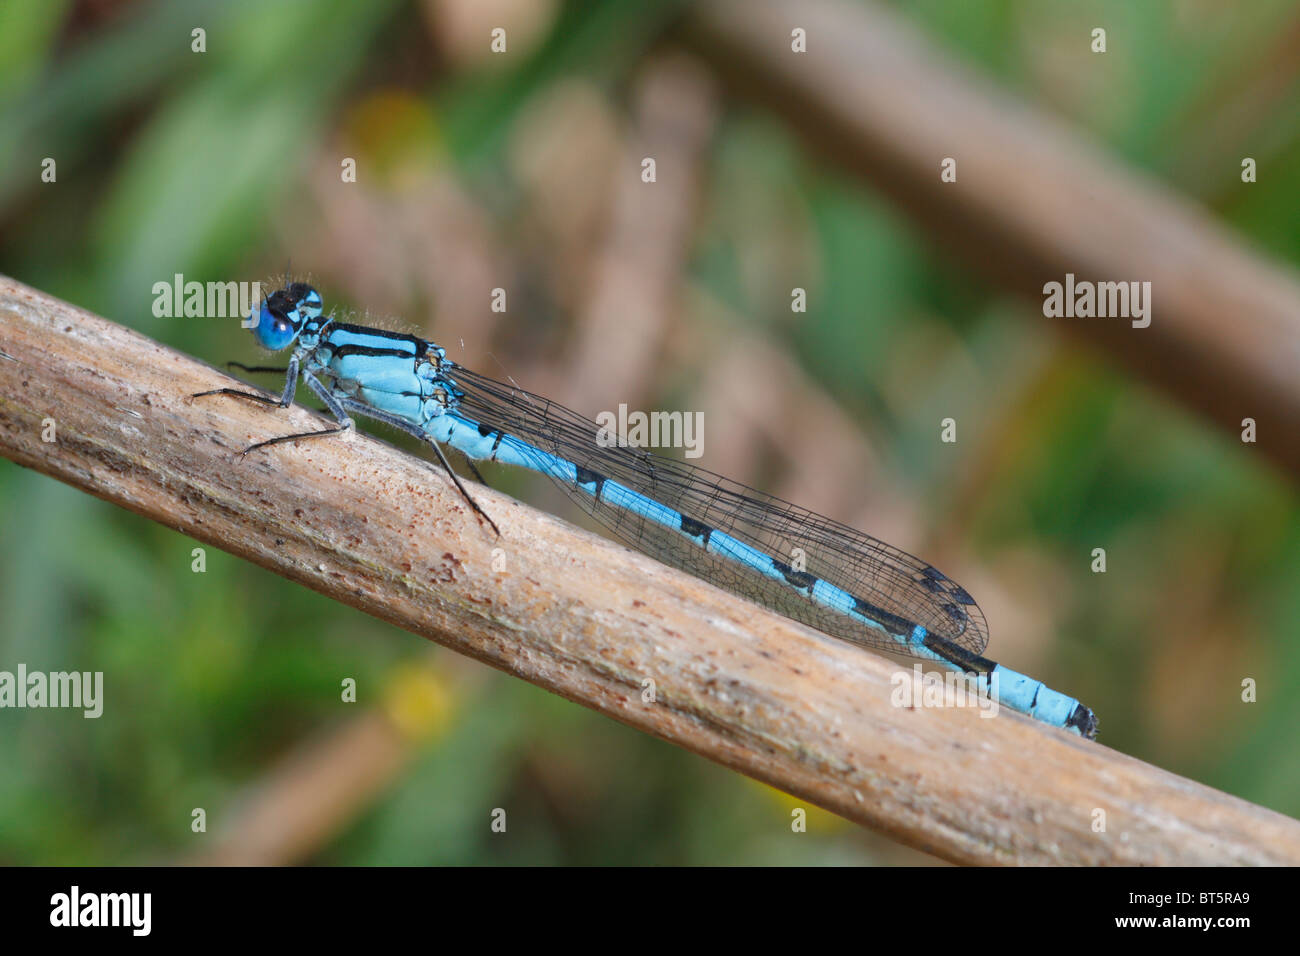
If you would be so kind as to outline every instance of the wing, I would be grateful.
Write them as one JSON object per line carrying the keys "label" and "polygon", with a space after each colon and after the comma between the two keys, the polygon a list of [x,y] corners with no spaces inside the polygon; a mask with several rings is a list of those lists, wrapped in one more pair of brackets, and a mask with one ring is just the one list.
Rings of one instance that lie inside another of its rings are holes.
{"label": "wing", "polygon": [[[597,440],[601,427],[577,413],[536,395],[455,365],[446,375],[462,394],[457,404],[464,414],[479,423],[512,435],[530,446],[611,479],[681,513],[689,520],[722,531],[794,569],[822,580],[858,599],[889,632],[907,638],[915,624],[978,655],[989,641],[985,619],[970,594],[931,565],[899,549],[845,525],[690,464],[631,447],[601,445]],[[680,532],[591,496],[571,482],[555,481],[565,493],[611,533],[638,550],[821,631],[858,644],[906,654],[906,646],[878,629],[812,600],[807,592],[705,548]],[[540,471],[549,471],[538,455]]]}

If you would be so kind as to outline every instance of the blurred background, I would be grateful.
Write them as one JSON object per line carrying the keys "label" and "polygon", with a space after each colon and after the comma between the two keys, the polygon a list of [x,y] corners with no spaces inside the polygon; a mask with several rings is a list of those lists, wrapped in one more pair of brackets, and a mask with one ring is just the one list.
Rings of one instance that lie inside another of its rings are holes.
{"label": "blurred background", "polygon": [[[1300,509],[1288,474],[1054,324],[944,247],[850,169],[829,166],[743,82],[726,85],[685,4],[602,0],[378,0],[347,2],[5,0],[0,5],[0,271],[213,363],[262,360],[235,322],[153,317],[155,282],[310,278],[340,310],[441,342],[453,359],[591,414],[619,406],[704,412],[704,466],[829,515],[931,560],[974,593],[990,622],[991,656],[1091,705],[1106,745],[1289,815],[1300,815],[1300,589]],[[0,863],[79,864],[204,861],[340,864],[522,863],[885,864],[931,859],[813,808],[807,835],[790,833],[791,798],[208,548],[206,574],[191,572],[192,540],[0,460],[0,669],[105,671],[105,713],[0,710]],[[1267,256],[1300,263],[1300,10],[1291,2],[903,0],[857,7],[900,19],[938,51],[1205,207]],[[504,471],[490,479],[517,497],[569,516],[559,492]],[[1112,31],[1104,74],[1089,60],[1088,29],[1099,22]],[[1237,155],[1267,158],[1269,175],[1243,190]],[[509,811],[508,839],[489,832],[494,807]],[[939,442],[940,419],[959,417],[958,443]],[[340,679],[357,678],[359,702],[340,703]],[[208,834],[190,832],[193,808],[207,810]],[[641,182],[643,157],[656,157],[657,185]],[[57,183],[40,181],[42,158],[57,158]],[[1245,678],[1259,682],[1258,703],[1241,702]],[[807,290],[807,312],[791,311],[791,289]],[[1107,549],[1108,573],[1091,572],[1096,547]],[[356,160],[357,183],[340,180],[343,159]],[[492,289],[507,289],[506,311],[491,310]],[[505,27],[505,53],[491,50],[493,28]]]}

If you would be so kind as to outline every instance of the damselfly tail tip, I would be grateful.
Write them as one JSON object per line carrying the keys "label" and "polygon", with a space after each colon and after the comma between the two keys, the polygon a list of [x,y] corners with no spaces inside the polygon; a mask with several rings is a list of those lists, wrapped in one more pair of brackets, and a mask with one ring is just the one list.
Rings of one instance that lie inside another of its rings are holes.
{"label": "damselfly tail tip", "polygon": [[1064,726],[1078,733],[1086,739],[1095,739],[1099,723],[1097,717],[1091,709],[1081,704],[1077,704]]}

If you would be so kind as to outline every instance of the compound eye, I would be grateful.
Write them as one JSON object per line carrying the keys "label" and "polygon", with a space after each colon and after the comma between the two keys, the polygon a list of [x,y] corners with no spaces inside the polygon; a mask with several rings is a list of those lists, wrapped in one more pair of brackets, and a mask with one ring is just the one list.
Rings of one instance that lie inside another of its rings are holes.
{"label": "compound eye", "polygon": [[297,331],[297,326],[285,316],[274,313],[264,304],[260,309],[254,331],[261,345],[272,351],[280,351],[292,343]]}

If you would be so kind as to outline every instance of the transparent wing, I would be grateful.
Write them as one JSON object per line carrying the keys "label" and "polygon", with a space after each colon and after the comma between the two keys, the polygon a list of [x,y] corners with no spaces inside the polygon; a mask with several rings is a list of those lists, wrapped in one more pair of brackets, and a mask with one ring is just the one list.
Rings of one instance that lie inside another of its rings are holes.
{"label": "transparent wing", "polygon": [[[600,426],[575,412],[539,396],[457,366],[447,376],[463,394],[458,407],[468,417],[572,463],[616,481],[703,524],[722,531],[784,563],[802,569],[884,612],[874,616],[892,632],[908,636],[914,623],[978,655],[989,641],[985,617],[967,592],[929,564],[897,548],[840,523],[695,466],[630,447],[603,447],[596,442]],[[819,630],[855,643],[900,653],[905,648],[881,632],[811,600],[808,596],[743,564],[706,551],[674,530],[594,498],[571,483],[556,481],[565,493],[611,533],[640,551]],[[539,470],[547,471],[539,455]]]}

